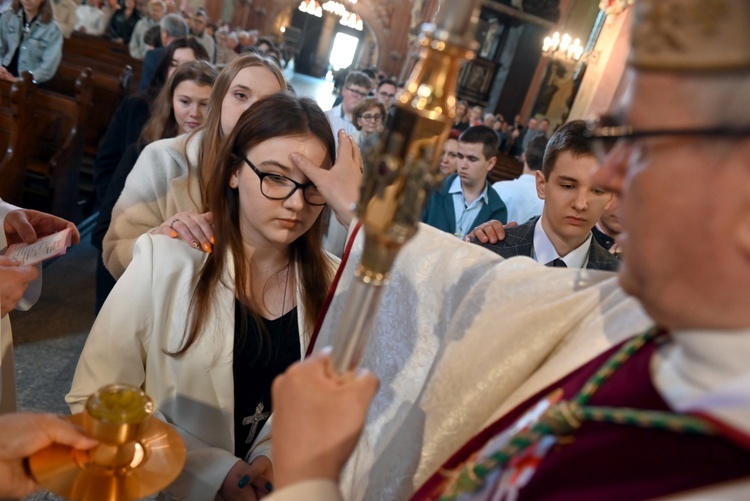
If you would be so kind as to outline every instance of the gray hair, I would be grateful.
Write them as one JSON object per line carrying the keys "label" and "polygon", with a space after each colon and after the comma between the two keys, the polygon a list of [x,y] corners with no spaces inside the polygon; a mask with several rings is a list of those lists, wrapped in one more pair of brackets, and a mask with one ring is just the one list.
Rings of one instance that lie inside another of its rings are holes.
{"label": "gray hair", "polygon": [[160,30],[166,33],[167,36],[174,38],[188,37],[188,27],[186,22],[182,16],[177,14],[167,14],[160,20]]}

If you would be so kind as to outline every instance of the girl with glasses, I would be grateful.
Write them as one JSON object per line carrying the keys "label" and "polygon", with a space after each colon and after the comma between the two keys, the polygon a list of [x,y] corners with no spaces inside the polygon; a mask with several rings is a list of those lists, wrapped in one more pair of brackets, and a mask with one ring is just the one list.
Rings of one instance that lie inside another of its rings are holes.
{"label": "girl with glasses", "polygon": [[96,321],[86,343],[67,400],[74,412],[81,409],[87,396],[102,385],[114,381],[141,387],[156,401],[157,414],[180,431],[188,449],[188,461],[179,478],[166,490],[169,495],[185,499],[240,499],[243,494],[261,495],[271,489],[272,475],[268,452],[269,427],[263,425],[271,414],[270,386],[274,378],[303,355],[338,263],[321,249],[323,198],[289,156],[300,153],[318,171],[330,169],[335,157],[335,142],[326,116],[312,100],[281,92],[262,100],[244,113],[217,152],[205,187],[216,240],[212,253],[202,252],[164,235],[148,233],[137,240],[134,260],[116,285]]}

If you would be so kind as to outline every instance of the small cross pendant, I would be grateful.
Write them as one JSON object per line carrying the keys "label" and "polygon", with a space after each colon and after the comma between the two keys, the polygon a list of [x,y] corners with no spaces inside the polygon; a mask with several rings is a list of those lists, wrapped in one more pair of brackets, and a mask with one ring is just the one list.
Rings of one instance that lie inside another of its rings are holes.
{"label": "small cross pendant", "polygon": [[251,416],[245,417],[242,422],[242,425],[246,425],[251,424],[251,427],[247,437],[245,443],[248,444],[252,443],[256,433],[259,423],[270,416],[271,412],[263,412],[264,405],[261,401],[256,407],[255,414]]}

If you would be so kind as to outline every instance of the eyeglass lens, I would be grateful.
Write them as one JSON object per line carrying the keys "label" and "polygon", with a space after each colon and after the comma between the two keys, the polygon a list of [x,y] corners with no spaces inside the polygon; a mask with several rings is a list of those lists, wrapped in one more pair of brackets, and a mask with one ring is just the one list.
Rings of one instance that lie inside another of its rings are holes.
{"label": "eyeglass lens", "polygon": [[[271,174],[263,177],[261,181],[261,190],[264,195],[270,199],[283,200],[291,197],[296,190],[301,187],[292,180],[283,176]],[[307,185],[303,190],[303,195],[306,201],[312,205],[324,205],[326,202],[315,185]]]}
{"label": "eyeglass lens", "polygon": [[361,98],[363,98],[367,96],[367,93],[360,91],[359,90],[347,87],[347,91],[348,90],[357,96]]}

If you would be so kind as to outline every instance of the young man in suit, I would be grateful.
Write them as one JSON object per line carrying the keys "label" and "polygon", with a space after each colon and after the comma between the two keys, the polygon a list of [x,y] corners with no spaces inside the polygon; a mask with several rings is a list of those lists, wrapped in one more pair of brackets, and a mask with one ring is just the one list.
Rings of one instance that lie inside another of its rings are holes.
{"label": "young man in suit", "polygon": [[507,222],[507,209],[503,202],[487,181],[487,174],[496,164],[499,144],[498,135],[489,127],[481,125],[469,128],[460,135],[458,141],[458,162],[457,173],[448,176],[443,182],[440,190],[431,196],[421,221],[462,238],[477,226],[492,219]]}
{"label": "young man in suit", "polygon": [[507,229],[505,240],[492,244],[486,243],[485,247],[505,257],[520,255],[530,256],[539,262],[549,266],[597,269],[616,271],[619,262],[593,238],[592,230],[612,200],[612,194],[591,183],[591,177],[598,167],[586,135],[586,123],[580,120],[570,122],[558,130],[550,140],[545,151],[542,170],[535,173],[537,192],[540,199],[545,200],[542,215],[516,227]]}

